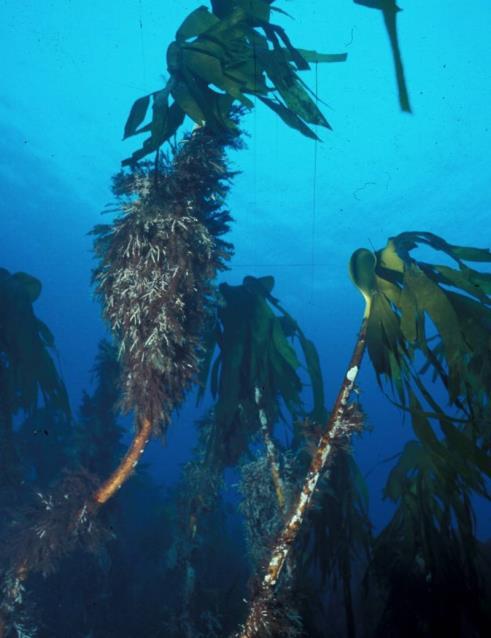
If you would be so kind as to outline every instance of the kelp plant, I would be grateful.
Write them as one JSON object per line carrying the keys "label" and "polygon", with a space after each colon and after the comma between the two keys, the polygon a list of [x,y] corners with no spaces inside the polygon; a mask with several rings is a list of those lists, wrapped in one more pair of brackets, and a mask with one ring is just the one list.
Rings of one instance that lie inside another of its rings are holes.
{"label": "kelp plant", "polygon": [[[345,59],[345,55],[323,55],[294,48],[283,29],[271,22],[272,2],[238,0],[234,2],[212,2],[212,12],[202,7],[186,17],[168,51],[167,60],[170,79],[165,88],[135,102],[125,127],[125,137],[149,131],[143,148],[122,164],[130,166],[130,172],[119,174],[114,181],[114,192],[120,203],[120,214],[112,225],[95,227],[95,252],[100,262],[94,273],[96,292],[104,305],[104,315],[117,338],[122,365],[122,409],[135,411],[137,434],[118,468],[86,499],[81,501],[76,518],[89,526],[93,513],[117,491],[136,466],[151,434],[164,433],[172,412],[199,371],[201,338],[213,307],[213,278],[231,254],[233,248],[221,239],[231,217],[223,204],[232,174],[226,164],[225,149],[240,145],[238,122],[242,108],[250,108],[254,104],[246,94],[255,95],[286,122],[309,137],[317,137],[308,125],[329,126],[296,72],[310,68],[307,60],[333,62]],[[171,149],[170,156],[157,152],[155,163],[136,163],[155,150],[175,134],[187,114],[199,127]],[[152,97],[152,121],[140,127],[144,119]],[[59,390],[48,375],[41,380],[48,383],[47,391]],[[27,576],[29,565],[21,560],[22,580]],[[24,387],[21,379],[21,393],[31,389],[32,382]],[[49,340],[40,324],[37,330]],[[38,361],[33,362],[32,370],[38,370]]]}
{"label": "kelp plant", "polygon": [[[17,413],[32,414],[36,408],[41,396],[45,405],[52,406],[69,416],[69,408],[66,390],[52,356],[55,347],[53,335],[45,323],[36,316],[33,305],[40,295],[42,287],[41,282],[32,276],[22,272],[12,274],[3,267],[0,271],[0,493],[2,507],[16,501],[20,482],[20,468],[13,436],[13,418]],[[29,565],[28,557],[23,555],[21,560],[17,562],[15,548],[9,544],[4,555],[1,571],[2,581],[1,585],[2,599],[0,606],[0,635],[8,630],[12,621],[18,631],[24,626],[16,613],[23,603],[23,580]],[[2,529],[2,535],[7,531]]]}
{"label": "kelp plant", "polygon": [[[168,81],[165,87],[134,102],[125,127],[125,137],[149,132],[142,148],[122,163],[130,170],[115,177],[114,192],[120,203],[119,215],[112,225],[95,227],[95,252],[99,262],[94,274],[96,291],[103,304],[105,317],[117,338],[122,367],[122,409],[135,411],[137,434],[117,470],[85,500],[77,501],[77,521],[90,528],[93,513],[114,494],[132,472],[151,435],[165,432],[172,410],[181,402],[189,385],[198,375],[202,337],[215,303],[213,281],[218,270],[224,268],[233,248],[221,238],[231,220],[224,201],[232,174],[226,163],[225,150],[240,145],[239,121],[242,109],[253,108],[252,95],[275,112],[282,120],[308,137],[318,138],[310,126],[330,126],[297,73],[310,69],[309,63],[344,61],[345,55],[328,55],[294,47],[282,27],[270,21],[275,8],[273,0],[212,0],[212,11],[201,6],[184,20],[167,52]],[[169,157],[158,150],[174,136],[187,115],[198,127],[172,148]],[[260,422],[264,422],[261,388],[255,387],[254,399]],[[137,163],[152,152],[156,152],[155,163]],[[151,102],[152,108],[151,122],[143,124]],[[48,383],[48,391],[58,391],[58,385]],[[71,491],[82,494],[86,489],[75,489]],[[22,562],[23,575],[29,566]]]}
{"label": "kelp plant", "polygon": [[[281,306],[273,295],[274,277],[256,277],[247,276],[241,285],[220,284],[216,322],[210,324],[207,346],[199,381],[201,385],[200,399],[209,381],[215,404],[205,418],[198,423],[199,437],[193,460],[186,464],[178,492],[179,529],[175,541],[175,561],[181,575],[180,610],[175,620],[177,635],[198,635],[200,622],[195,612],[198,605],[202,608],[204,593],[195,590],[202,577],[196,555],[200,545],[208,536],[209,515],[220,503],[219,493],[226,467],[240,469],[240,490],[243,496],[241,508],[244,518],[247,545],[253,573],[266,557],[296,488],[295,479],[304,470],[304,462],[297,463],[296,452],[306,443],[307,431],[324,418],[322,377],[316,347],[305,336],[295,320]],[[309,427],[298,428],[296,436],[289,435],[291,445],[279,444],[277,426],[283,421],[285,425],[291,420],[295,422],[309,420]],[[313,410],[307,414],[303,402],[305,384],[312,388]],[[283,587],[281,594],[282,606],[289,609],[288,618],[293,619],[289,588]],[[296,340],[301,351],[297,354],[293,344]],[[235,622],[227,616],[225,624]],[[286,628],[287,624],[282,618],[281,626]]]}
{"label": "kelp plant", "polygon": [[[125,137],[149,132],[142,147],[122,163],[131,169],[116,182],[116,194],[127,196],[122,215],[109,227],[97,227],[95,249],[100,262],[95,272],[96,289],[104,307],[104,314],[120,344],[124,393],[123,409],[136,411],[137,433],[131,447],[120,465],[93,497],[96,504],[104,504],[131,474],[151,434],[164,432],[172,411],[181,401],[188,386],[198,372],[200,343],[212,306],[212,280],[232,250],[218,238],[226,230],[229,216],[222,208],[227,182],[232,176],[225,163],[224,149],[238,144],[238,106],[252,109],[251,95],[257,97],[289,125],[311,138],[318,138],[311,125],[330,127],[297,73],[309,69],[309,62],[334,62],[344,60],[346,55],[327,55],[294,47],[283,29],[270,20],[275,8],[270,0],[237,0],[230,2],[213,0],[211,11],[201,6],[184,20],[167,52],[168,81],[163,89],[138,99],[133,106],[125,126]],[[187,114],[198,128],[175,147],[170,161],[158,154],[160,147],[175,135]],[[261,388],[255,387],[254,399],[260,415],[267,417],[261,402]],[[155,165],[137,165],[139,161],[152,152],[158,152]],[[151,102],[153,108],[151,122],[143,124]],[[273,454],[271,460],[274,472],[275,462]]]}
{"label": "kelp plant", "polygon": [[12,274],[5,269],[0,269],[0,464],[0,489],[17,486],[16,452],[13,441],[12,419],[17,412],[32,413],[38,404],[39,395],[47,403],[55,405],[65,412],[69,412],[68,401],[66,391],[50,352],[54,347],[54,339],[48,327],[34,314],[33,305],[41,293],[41,282],[30,275],[21,272]]}
{"label": "kelp plant", "polygon": [[[248,277],[238,286],[223,284],[219,288],[222,299],[218,311],[218,323],[213,333],[218,349],[217,358],[207,357],[202,377],[209,376],[212,395],[216,399],[209,434],[207,462],[209,469],[216,465],[217,458],[227,465],[239,467],[241,474],[240,489],[243,499],[240,508],[244,518],[246,537],[253,573],[260,571],[282,526],[307,467],[311,449],[316,450],[316,433],[326,417],[322,374],[315,345],[306,337],[298,324],[273,295],[274,277]],[[288,576],[275,591],[274,614],[268,618],[271,635],[300,636],[304,619],[299,612],[303,595],[296,599],[295,592],[307,590],[316,573],[322,573],[324,579],[336,572],[342,579],[347,626],[353,625],[350,570],[354,553],[363,545],[366,551],[369,536],[363,494],[363,482],[348,451],[343,449],[336,459],[334,483],[324,480],[318,492],[316,511],[311,512],[310,528],[302,536],[303,544],[289,562]],[[356,403],[349,407],[350,420],[362,429],[363,417]],[[293,427],[283,443],[278,442],[278,425],[292,421]],[[312,410],[306,411],[304,404],[306,386],[310,388]],[[256,585],[256,574],[249,585],[253,595]],[[330,538],[326,549],[325,534]],[[302,567],[297,573],[296,564]]]}
{"label": "kelp plant", "polygon": [[209,306],[212,295],[211,281],[230,255],[230,246],[219,238],[226,230],[230,216],[222,205],[231,175],[226,166],[223,147],[236,139],[227,133],[220,140],[204,128],[193,134],[177,151],[171,163],[161,157],[157,167],[145,165],[137,168],[129,175],[119,175],[115,181],[115,191],[121,198],[122,214],[112,226],[98,226],[94,232],[97,236],[95,247],[100,263],[94,275],[98,295],[104,300],[104,313],[118,339],[122,368],[122,409],[135,410],[139,431],[133,448],[126,459],[126,466],[101,487],[94,500],[102,505],[121,484],[138,459],[151,433],[164,433],[173,408],[182,400],[185,391],[198,370],[200,338],[209,313]]}
{"label": "kelp plant", "polygon": [[[437,449],[442,460],[448,460],[448,451],[465,459],[472,469],[469,480],[481,473],[491,477],[491,461],[485,441],[489,441],[491,381],[490,371],[491,349],[489,334],[491,323],[491,275],[470,268],[465,262],[491,263],[490,250],[450,245],[437,235],[425,232],[406,232],[390,239],[386,247],[375,253],[366,249],[355,250],[350,262],[350,275],[365,299],[365,312],[350,363],[301,490],[272,551],[258,594],[252,603],[245,623],[236,635],[242,638],[269,634],[276,585],[310,506],[319,479],[340,445],[359,429],[359,420],[352,418],[352,406],[349,402],[366,347],[378,378],[387,378],[392,384],[402,407],[409,412],[415,431],[429,447],[437,445],[436,435],[421,417],[429,413],[439,424],[445,443]],[[410,252],[421,245],[442,252],[456,262],[458,269],[443,265],[435,265],[414,259]],[[449,410],[445,411],[439,406],[428,389],[425,373],[431,373],[447,396]],[[424,412],[416,393],[428,405]],[[482,481],[477,481],[481,494],[486,494]],[[417,364],[423,364],[423,372],[414,370]]]}
{"label": "kelp plant", "polygon": [[[213,304],[212,280],[231,254],[232,247],[219,237],[227,230],[230,216],[224,207],[224,200],[232,174],[226,164],[225,149],[240,145],[238,122],[242,108],[251,108],[254,104],[247,95],[255,95],[272,109],[287,123],[310,137],[317,137],[308,125],[329,126],[296,72],[310,68],[308,61],[329,62],[344,60],[344,55],[324,55],[294,48],[283,29],[270,21],[273,2],[238,0],[234,2],[212,2],[212,12],[202,6],[185,19],[167,53],[169,80],[163,89],[136,101],[131,110],[125,128],[125,137],[150,132],[141,149],[123,162],[131,170],[116,177],[114,191],[121,200],[121,214],[112,225],[95,227],[95,251],[100,263],[93,274],[97,293],[103,304],[105,316],[119,342],[122,365],[123,409],[136,411],[137,434],[123,462],[93,497],[96,504],[102,504],[111,497],[131,473],[150,436],[164,432],[172,411],[180,402],[198,371],[200,344]],[[174,135],[187,114],[198,127],[172,150],[170,158],[158,152],[160,146]],[[136,163],[154,150],[157,154],[155,163]],[[151,99],[152,103],[152,121],[142,127]]]}
{"label": "kelp plant", "polygon": [[[366,589],[375,592],[379,611],[373,636],[431,636],[443,632],[449,635],[485,635],[491,619],[489,604],[491,593],[489,578],[485,576],[489,564],[475,535],[475,518],[472,497],[476,495],[489,499],[485,478],[490,476],[491,457],[483,457],[479,451],[472,452],[473,446],[460,429],[455,431],[459,444],[452,444],[452,436],[440,440],[433,434],[427,415],[417,414],[413,421],[418,439],[407,442],[395,466],[390,473],[383,495],[397,505],[393,517],[375,540],[372,559],[365,579]],[[475,456],[482,456],[478,464],[485,464],[485,472],[480,471]],[[368,599],[373,605],[373,596]]]}

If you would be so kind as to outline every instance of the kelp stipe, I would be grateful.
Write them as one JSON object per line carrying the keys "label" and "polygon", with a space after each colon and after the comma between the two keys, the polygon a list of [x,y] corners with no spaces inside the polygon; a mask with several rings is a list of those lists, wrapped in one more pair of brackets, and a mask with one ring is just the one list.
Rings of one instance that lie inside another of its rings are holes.
{"label": "kelp stipe", "polygon": [[268,635],[271,631],[272,618],[276,616],[274,591],[281,574],[311,503],[318,483],[337,446],[345,445],[354,432],[360,431],[361,422],[357,419],[350,419],[350,409],[349,399],[355,383],[365,348],[366,330],[366,317],[362,325],[346,374],[324,433],[321,437],[311,463],[301,491],[295,499],[292,509],[278,538],[275,543],[264,574],[259,591],[252,603],[246,620],[235,636],[242,638],[249,638],[256,636]]}

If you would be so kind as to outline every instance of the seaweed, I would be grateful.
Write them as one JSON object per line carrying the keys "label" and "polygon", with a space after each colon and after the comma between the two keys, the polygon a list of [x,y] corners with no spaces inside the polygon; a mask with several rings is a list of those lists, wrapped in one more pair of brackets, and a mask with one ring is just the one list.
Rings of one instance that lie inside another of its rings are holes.
{"label": "seaweed", "polygon": [[[297,73],[310,69],[309,62],[337,62],[346,60],[346,54],[330,55],[299,49],[293,46],[284,29],[271,21],[272,3],[265,0],[235,0],[226,3],[212,2],[212,11],[202,6],[190,13],[176,32],[176,39],[167,48],[167,67],[169,78],[164,88],[136,100],[131,109],[125,126],[124,137],[147,133],[151,134],[142,145],[123,165],[132,165],[159,148],[176,134],[185,117],[189,116],[199,127],[205,124],[215,133],[236,129],[232,111],[238,104],[249,110],[255,105],[249,96],[255,96],[273,111],[288,125],[310,138],[318,139],[310,124],[330,128],[329,124]],[[152,103],[152,117],[149,124],[142,124]]]}
{"label": "seaweed", "polygon": [[[177,636],[224,635],[238,625],[236,637],[324,635],[338,631],[354,638],[361,626],[356,587],[364,565],[372,625],[365,621],[367,635],[433,635],[440,631],[484,633],[490,621],[485,603],[489,585],[475,533],[473,496],[489,499],[491,432],[490,276],[473,265],[491,263],[490,250],[454,245],[429,232],[411,231],[392,237],[381,251],[358,249],[350,259],[350,276],[366,302],[359,333],[332,409],[326,409],[321,364],[315,346],[273,294],[274,277],[245,277],[241,285],[215,284],[217,274],[226,269],[234,247],[224,239],[232,219],[225,202],[234,175],[226,154],[241,147],[240,119],[256,98],[303,135],[318,140],[312,126],[331,128],[299,74],[313,63],[342,61],[346,58],[294,47],[284,29],[270,19],[280,11],[270,0],[212,0],[212,11],[200,6],[184,20],[167,52],[169,79],[164,88],[135,101],[126,122],[124,137],[150,133],[112,181],[117,213],[113,223],[94,227],[94,286],[114,341],[101,343],[95,369],[97,388],[83,396],[79,421],[73,428],[65,388],[52,358],[54,337],[32,311],[41,283],[26,274],[0,270],[1,485],[15,486],[31,464],[36,466],[35,492],[23,494],[1,531],[2,593],[0,635],[35,635],[39,625],[26,588],[28,576],[51,578],[65,558],[72,573],[77,551],[104,557],[106,541],[115,537],[98,511],[135,472],[150,436],[165,437],[173,415],[194,386],[202,400],[209,384],[214,405],[198,425],[198,442],[178,484],[145,534],[162,550],[160,561],[148,550],[138,552],[133,539],[144,510],[123,499],[119,517],[109,518],[123,537],[113,554],[115,569],[93,568],[109,580],[132,582],[132,595],[113,592],[111,600],[133,601],[133,632]],[[367,353],[382,391],[410,418],[416,440],[406,444],[390,474],[384,495],[397,506],[391,522],[374,538],[368,517],[366,487],[352,455],[352,437],[365,429],[365,417],[357,398],[359,370]],[[27,448],[16,446],[12,417],[27,416],[18,442],[31,428],[49,427],[58,433],[51,450],[56,469],[31,460]],[[354,1],[382,11],[391,44],[402,111],[411,111],[397,35],[395,2]],[[241,520],[230,533],[222,492],[227,471],[235,472],[239,482]],[[117,412],[135,414],[135,434],[125,455]],[[414,258],[414,249],[441,251],[454,267]],[[107,635],[107,625],[94,615],[77,629]],[[178,141],[176,136],[186,116],[197,126]],[[147,500],[152,490],[145,481],[137,500]],[[128,631],[123,621],[112,620],[115,634]],[[434,387],[446,398],[445,406],[435,399]],[[345,618],[330,621],[342,605]],[[310,406],[306,407],[306,386],[311,388]],[[277,433],[286,424],[284,441]],[[154,162],[142,160],[155,151]]]}
{"label": "seaweed", "polygon": [[[365,310],[353,353],[332,410],[314,454],[302,486],[274,544],[257,593],[250,606],[246,620],[237,633],[240,638],[247,638],[267,632],[276,586],[313,501],[314,494],[322,474],[332,463],[337,450],[351,439],[352,435],[360,429],[360,421],[349,400],[354,388],[366,348],[376,373],[395,383],[401,402],[411,416],[415,431],[423,432],[421,420],[424,414],[415,394],[415,388],[421,392],[439,422],[450,449],[456,450],[462,460],[459,469],[463,473],[463,463],[468,464],[471,477],[484,496],[488,494],[482,486],[482,474],[491,475],[491,460],[486,450],[480,447],[481,422],[473,424],[474,415],[487,410],[490,395],[487,375],[475,376],[472,363],[476,360],[489,359],[489,338],[475,339],[475,333],[485,336],[483,325],[488,325],[490,315],[488,289],[488,275],[469,268],[464,261],[490,262],[489,250],[450,245],[437,235],[421,232],[406,232],[390,239],[386,248],[375,253],[366,249],[356,250],[350,261],[351,278],[365,299]],[[470,427],[464,430],[457,425],[463,420],[442,411],[433,399],[420,374],[413,372],[412,360],[417,349],[426,357],[424,369],[430,367],[443,384],[450,404],[463,412]],[[410,253],[420,242],[445,252],[459,264],[461,272],[443,282],[436,281],[440,266],[416,261]],[[436,331],[436,338],[441,346],[440,361],[430,355],[425,330],[425,312],[431,317]],[[467,307],[467,313],[457,316],[452,303],[453,299],[465,300],[470,280],[480,282],[474,294],[480,299]],[[428,425],[429,436],[421,439],[430,447],[437,445],[434,434]],[[412,330],[404,329],[407,314],[412,318]],[[449,292],[441,284],[451,284],[455,291]],[[448,462],[448,452],[442,457]]]}

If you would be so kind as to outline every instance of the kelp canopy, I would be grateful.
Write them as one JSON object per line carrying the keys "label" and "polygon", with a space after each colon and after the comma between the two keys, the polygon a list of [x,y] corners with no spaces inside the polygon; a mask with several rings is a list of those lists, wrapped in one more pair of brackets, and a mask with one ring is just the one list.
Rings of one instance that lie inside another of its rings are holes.
{"label": "kelp canopy", "polygon": [[[142,147],[122,164],[131,165],[158,149],[162,144],[173,137],[187,115],[199,126],[205,125],[215,132],[236,126],[231,115],[231,105],[238,104],[250,109],[254,104],[250,96],[254,96],[275,112],[285,123],[311,138],[318,139],[310,124],[330,128],[329,124],[318,107],[315,98],[298,75],[299,71],[309,70],[311,62],[337,62],[346,60],[346,54],[323,54],[294,47],[283,28],[271,22],[272,13],[283,11],[273,6],[274,0],[214,0],[211,11],[203,5],[191,13],[177,30],[175,41],[167,48],[167,70],[170,76],[164,88],[139,99],[134,103],[125,126],[124,137],[150,132]],[[141,127],[151,103],[153,108],[151,122]]]}

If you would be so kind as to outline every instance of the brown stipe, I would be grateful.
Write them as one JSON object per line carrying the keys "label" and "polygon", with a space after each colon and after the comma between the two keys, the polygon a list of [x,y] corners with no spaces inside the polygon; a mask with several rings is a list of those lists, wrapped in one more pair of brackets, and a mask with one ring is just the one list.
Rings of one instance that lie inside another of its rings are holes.
{"label": "brown stipe", "polygon": [[129,477],[137,465],[143,453],[152,433],[152,422],[148,419],[144,418],[141,423],[140,428],[133,440],[129,449],[120,464],[107,480],[100,486],[94,495],[93,499],[98,505],[102,505],[108,501]]}
{"label": "brown stipe", "polygon": [[331,414],[312,460],[301,491],[286,523],[275,544],[260,587],[259,592],[251,604],[246,621],[236,634],[236,638],[252,638],[267,630],[269,622],[269,608],[274,601],[273,592],[283,568],[309,508],[319,479],[330,461],[338,444],[347,440],[359,427],[359,419],[351,420],[349,398],[353,390],[365,349],[368,318],[365,316],[362,323],[355,347]]}

